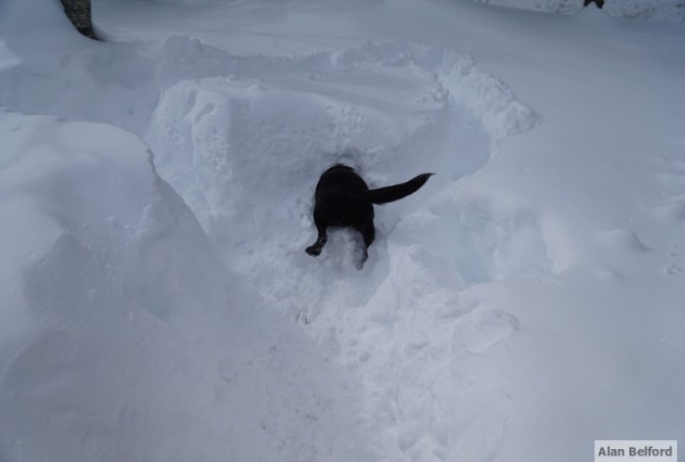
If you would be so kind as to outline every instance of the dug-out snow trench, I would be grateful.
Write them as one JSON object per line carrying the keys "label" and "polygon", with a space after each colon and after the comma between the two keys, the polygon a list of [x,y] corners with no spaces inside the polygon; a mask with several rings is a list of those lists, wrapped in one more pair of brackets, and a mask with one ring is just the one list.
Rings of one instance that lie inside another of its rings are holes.
{"label": "dug-out snow trench", "polygon": [[[486,198],[463,197],[459,190],[459,179],[476,173],[491,159],[501,138],[532,128],[539,119],[534,111],[517,101],[502,82],[478,70],[468,56],[446,49],[401,42],[367,43],[357,48],[285,58],[265,57],[235,57],[206,47],[196,39],[176,36],[167,40],[157,79],[165,90],[145,136],[154,153],[157,170],[186,201],[213,242],[219,247],[229,266],[257,281],[267,276],[276,301],[286,303],[283,292],[294,288],[288,274],[305,283],[323,266],[343,277],[366,276],[382,259],[387,235],[402,220],[401,229],[410,225],[414,233],[435,234],[423,244],[447,258],[465,285],[516,276],[549,272],[552,266],[537,218],[533,212],[504,213],[493,209]],[[319,261],[307,258],[301,250],[315,237],[311,216],[313,190],[320,173],[335,162],[349,163],[359,170],[373,187],[402,181],[427,170],[437,174],[419,194],[376,211],[380,234],[366,272],[356,274],[341,247],[353,245],[349,236],[335,235]],[[311,313],[313,306],[301,306],[301,295],[292,314]]]}
{"label": "dug-out snow trench", "polygon": [[[478,69],[468,55],[441,48],[397,41],[363,44],[357,48],[289,57],[236,57],[208,48],[196,39],[175,36],[167,41],[156,80],[165,88],[145,137],[154,152],[157,171],[182,196],[230,268],[242,274],[266,304],[309,326],[308,332],[318,340],[325,355],[344,365],[354,376],[365,406],[360,421],[374,437],[379,461],[403,457],[425,461],[425,454],[434,454],[438,460],[483,453],[467,443],[469,435],[487,435],[496,449],[507,404],[495,378],[477,392],[469,383],[469,369],[477,381],[490,373],[472,358],[504,340],[518,328],[518,321],[506,312],[465,299],[461,293],[472,284],[515,277],[539,276],[555,271],[543,230],[535,210],[499,209],[489,197],[470,194],[461,180],[475,177],[496,153],[500,139],[533,128],[540,119],[532,109],[517,101],[505,84]],[[357,271],[353,262],[354,238],[347,232],[335,232],[318,260],[305,255],[304,248],[316,238],[311,216],[313,192],[320,173],[333,163],[346,162],[359,170],[372,187],[403,181],[425,171],[437,173],[418,194],[377,210],[378,236],[364,270]]]}

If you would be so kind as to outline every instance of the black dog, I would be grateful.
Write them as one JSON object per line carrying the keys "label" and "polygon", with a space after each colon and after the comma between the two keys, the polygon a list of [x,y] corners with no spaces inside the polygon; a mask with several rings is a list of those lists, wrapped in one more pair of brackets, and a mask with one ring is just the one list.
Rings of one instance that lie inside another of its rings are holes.
{"label": "black dog", "polygon": [[383,204],[401,199],[415,192],[424,185],[432,173],[426,173],[418,176],[413,179],[401,184],[370,190],[364,180],[351,168],[340,163],[330,168],[322,174],[317,185],[315,195],[314,221],[318,232],[318,240],[312,245],[306,248],[306,252],[312,256],[318,256],[327,241],[327,227],[350,227],[362,234],[365,245],[360,266],[365,262],[368,257],[367,249],[374,240],[375,236],[373,204]]}

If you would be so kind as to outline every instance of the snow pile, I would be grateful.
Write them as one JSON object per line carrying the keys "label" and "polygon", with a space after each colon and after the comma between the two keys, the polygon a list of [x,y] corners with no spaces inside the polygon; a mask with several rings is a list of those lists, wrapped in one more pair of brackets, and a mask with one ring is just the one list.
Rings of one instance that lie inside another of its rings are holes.
{"label": "snow pile", "polygon": [[151,62],[137,55],[129,46],[88,48],[69,54],[62,53],[33,60],[26,60],[0,75],[0,104],[9,109],[27,114],[48,114],[72,120],[84,120],[112,124],[136,133],[153,112],[158,92],[151,83]]}
{"label": "snow pile", "polygon": [[14,461],[57,460],[81,461],[162,460],[168,461],[213,460],[219,455],[234,460],[309,460],[341,444],[337,432],[352,432],[349,413],[331,409],[332,400],[346,399],[333,369],[314,354],[315,348],[271,314],[268,318],[216,256],[194,218],[176,194],[155,174],[150,154],[135,136],[108,126],[2,113],[0,129],[5,145],[0,171],[2,194],[2,262],[3,293],[3,322],[0,328],[0,429],[3,436],[2,459]]}
{"label": "snow pile", "polygon": [[[92,44],[78,34],[74,38],[69,34],[52,34],[48,27],[41,38],[25,39],[19,32],[9,37],[5,36],[7,46],[6,53],[11,53],[14,59],[2,60],[8,68],[0,74],[0,104],[9,109],[26,114],[41,115],[52,115],[70,120],[84,120],[111,124],[138,133],[146,123],[154,109],[159,94],[152,80],[154,65],[150,60],[142,56],[130,45],[112,45]],[[39,39],[40,43],[33,48],[25,44]],[[56,49],[44,48],[43,42],[51,43]],[[21,43],[19,47],[13,46],[15,42]]]}
{"label": "snow pile", "polygon": [[41,0],[27,0],[22,2],[18,1],[5,1],[0,4],[0,38],[8,48],[23,59],[38,59],[55,54],[64,55],[71,51],[89,47],[88,40],[81,36],[72,26],[64,14],[60,3]]}

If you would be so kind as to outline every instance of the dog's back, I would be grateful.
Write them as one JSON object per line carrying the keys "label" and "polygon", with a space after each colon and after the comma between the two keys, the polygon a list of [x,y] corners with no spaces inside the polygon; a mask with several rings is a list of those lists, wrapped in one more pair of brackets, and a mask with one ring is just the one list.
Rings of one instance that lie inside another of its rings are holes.
{"label": "dog's back", "polygon": [[340,164],[336,164],[324,172],[321,176],[317,185],[316,191],[317,195],[320,191],[333,190],[343,193],[363,192],[369,189],[364,180],[350,167]]}
{"label": "dog's back", "polygon": [[373,219],[373,207],[366,197],[369,189],[365,181],[350,167],[339,164],[330,168],[322,174],[316,188],[315,197],[315,220],[324,221],[330,226],[337,227],[350,226],[354,227],[355,223],[366,221]]}

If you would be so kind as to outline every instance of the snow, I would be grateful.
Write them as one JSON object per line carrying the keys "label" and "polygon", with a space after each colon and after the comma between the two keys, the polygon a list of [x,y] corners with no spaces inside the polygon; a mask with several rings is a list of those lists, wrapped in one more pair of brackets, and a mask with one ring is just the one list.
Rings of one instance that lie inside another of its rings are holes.
{"label": "snow", "polygon": [[[4,297],[3,349],[2,408],[3,460],[64,460],[135,460],[139,458],[166,460],[224,457],[246,459],[257,445],[268,459],[279,459],[279,446],[288,442],[291,454],[305,454],[314,442],[320,452],[335,446],[341,428],[353,433],[349,409],[330,409],[332,401],[345,400],[344,379],[333,381],[337,374],[305,339],[295,336],[291,324],[259,307],[216,255],[186,205],[156,174],[146,147],[134,135],[107,125],[61,122],[50,117],[4,114],[1,130],[9,151],[22,154],[3,161],[3,222],[11,225],[3,231],[3,242],[8,243],[3,260],[14,264],[2,268],[11,289]],[[306,430],[316,422],[316,433]]]}
{"label": "snow", "polygon": [[[0,220],[0,307],[0,461],[119,461],[577,461],[589,458],[596,439],[683,439],[685,244],[684,34],[677,6],[660,2],[625,3],[652,11],[649,21],[625,21],[592,7],[569,16],[455,1],[237,1],[96,2],[95,24],[110,43],[91,42],[73,33],[54,1],[6,0],[0,4]],[[377,239],[362,271],[354,266],[355,235],[336,231],[317,260],[303,253],[316,236],[311,217],[313,191],[321,171],[339,161],[355,166],[372,186],[394,184],[424,172],[436,172],[425,187],[407,199],[376,208]]]}

